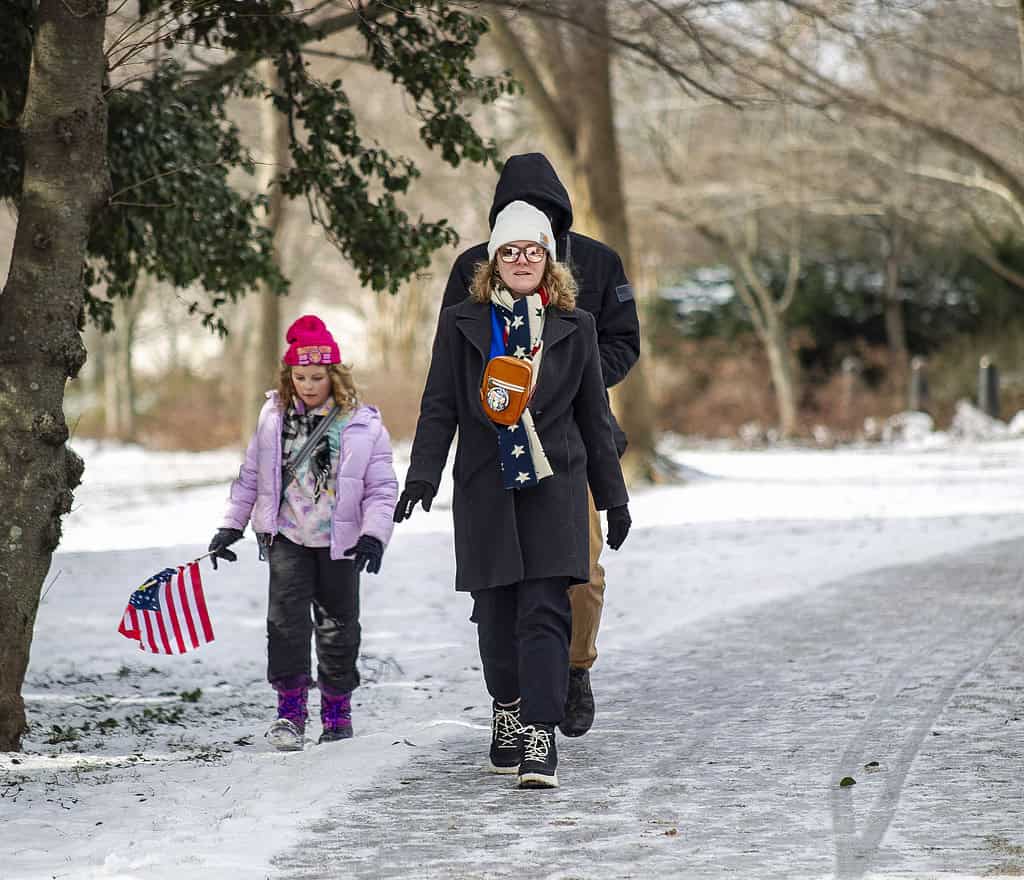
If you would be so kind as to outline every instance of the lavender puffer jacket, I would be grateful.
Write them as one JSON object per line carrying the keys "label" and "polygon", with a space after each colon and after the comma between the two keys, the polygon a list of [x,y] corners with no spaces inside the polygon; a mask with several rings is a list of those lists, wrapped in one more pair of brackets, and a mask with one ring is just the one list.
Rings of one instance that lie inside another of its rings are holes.
{"label": "lavender puffer jacket", "polygon": [[[398,483],[393,467],[390,439],[377,408],[362,405],[353,414],[341,433],[341,459],[337,467],[336,501],[333,513],[330,551],[332,559],[344,558],[344,552],[355,544],[360,535],[366,534],[378,538],[386,547],[393,532],[393,516],[398,494]],[[279,408],[277,391],[269,391],[237,479],[232,483],[226,512],[221,526],[243,530],[250,519],[255,532],[276,535],[278,531],[278,516],[281,500],[281,480],[283,411]]]}

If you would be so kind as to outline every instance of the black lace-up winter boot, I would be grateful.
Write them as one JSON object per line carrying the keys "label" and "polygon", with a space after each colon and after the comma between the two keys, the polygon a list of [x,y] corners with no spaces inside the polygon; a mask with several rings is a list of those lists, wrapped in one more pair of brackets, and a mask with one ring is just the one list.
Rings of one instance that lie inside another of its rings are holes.
{"label": "black lace-up winter boot", "polygon": [[523,758],[519,768],[519,788],[557,788],[559,784],[557,776],[557,756],[554,729],[554,725],[536,724],[522,727]]}
{"label": "black lace-up winter boot", "polygon": [[492,734],[489,758],[489,768],[492,772],[500,774],[513,774],[518,771],[521,759],[521,738],[520,703],[518,702],[510,706],[500,706],[497,702],[493,703],[491,728]]}
{"label": "black lace-up winter boot", "polygon": [[567,697],[564,715],[559,725],[559,729],[565,736],[574,737],[582,736],[590,730],[595,716],[595,704],[590,682],[589,669],[570,667]]}

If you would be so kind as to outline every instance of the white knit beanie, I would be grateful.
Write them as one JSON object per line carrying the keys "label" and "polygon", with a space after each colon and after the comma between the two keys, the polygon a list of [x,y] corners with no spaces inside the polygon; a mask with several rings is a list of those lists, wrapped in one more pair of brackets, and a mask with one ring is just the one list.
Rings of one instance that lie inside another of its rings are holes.
{"label": "white knit beanie", "polygon": [[489,260],[493,260],[499,247],[513,241],[529,241],[541,245],[551,254],[554,247],[554,237],[549,219],[543,212],[526,202],[519,200],[510,203],[497,214],[487,248]]}

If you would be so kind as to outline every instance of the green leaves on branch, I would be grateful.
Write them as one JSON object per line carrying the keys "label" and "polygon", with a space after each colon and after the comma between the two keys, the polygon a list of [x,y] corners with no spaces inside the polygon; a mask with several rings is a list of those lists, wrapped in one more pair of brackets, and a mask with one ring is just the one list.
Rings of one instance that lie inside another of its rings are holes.
{"label": "green leaves on branch", "polygon": [[[254,165],[225,109],[233,96],[264,98],[288,118],[292,166],[271,183],[291,198],[305,198],[312,218],[356,269],[363,284],[396,293],[402,281],[428,265],[433,251],[458,239],[445,219],[412,219],[399,203],[421,172],[409,158],[391,153],[376,140],[364,141],[341,79],[327,84],[313,78],[302,49],[321,37],[307,12],[294,10],[291,0],[142,0],[138,13],[150,27],[158,20],[162,42],[169,49],[197,46],[220,50],[214,68],[189,71],[168,59],[128,86],[109,92],[109,160],[114,194],[90,235],[86,306],[93,321],[111,327],[112,301],[132,295],[143,273],[177,287],[205,290],[206,297],[189,305],[211,329],[226,332],[218,310],[262,282],[282,294],[288,287],[275,262],[270,235],[261,222],[269,194],[248,192],[239,171],[252,175]],[[366,41],[368,61],[408,93],[420,121],[419,137],[453,167],[464,161],[498,164],[496,144],[478,135],[464,109],[472,99],[487,104],[519,89],[510,79],[474,76],[470,66],[487,25],[483,19],[454,9],[450,0],[391,0],[386,4],[368,3],[351,20]],[[17,26],[0,34],[0,122],[15,126],[28,78],[33,0],[0,0],[0,18]],[[22,164],[16,128],[0,126],[0,197],[18,197]],[[274,92],[251,76],[251,67],[262,58],[274,60],[283,86]],[[107,47],[109,63],[140,62],[139,49],[114,42]]]}
{"label": "green leaves on branch", "polygon": [[443,160],[456,167],[462,159],[482,163],[497,160],[495,143],[480,138],[460,108],[467,97],[475,97],[484,104],[492,103],[503,95],[521,93],[521,88],[515,81],[505,78],[473,76],[470,66],[480,38],[489,29],[486,20],[451,10],[448,2],[401,2],[392,4],[395,15],[379,21],[363,20],[359,27],[367,41],[370,59],[374,66],[391,74],[393,81],[403,86],[413,99],[423,121],[419,136],[429,147],[440,147]]}
{"label": "green leaves on branch", "polygon": [[[141,273],[180,288],[199,286],[209,294],[205,305],[193,300],[189,310],[201,313],[204,325],[223,333],[226,329],[216,312],[227,302],[233,302],[261,281],[280,294],[287,291],[287,283],[275,263],[269,231],[260,223],[267,195],[246,193],[228,180],[233,168],[251,174],[256,167],[241,142],[238,127],[226,117],[226,103],[232,92],[225,90],[197,97],[182,86],[184,72],[179,64],[168,60],[137,90],[112,92],[109,99],[109,153],[113,193],[108,207],[96,220],[89,239],[90,262],[85,279],[91,290],[85,301],[91,318],[105,328],[111,326],[110,303],[120,297],[131,297]],[[234,91],[254,90],[255,85],[250,79],[239,79]],[[106,299],[93,295],[98,283],[106,285]]]}
{"label": "green leaves on branch", "polygon": [[327,236],[355,267],[362,283],[396,293],[401,280],[428,266],[433,250],[456,241],[456,236],[445,220],[412,222],[396,201],[395,193],[404,193],[420,172],[409,159],[392,157],[386,150],[364,146],[357,131],[356,120],[338,83],[326,86],[292,70],[287,81],[290,94],[274,96],[279,108],[290,112],[296,126],[301,128],[304,137],[292,142],[293,167],[278,181],[288,197],[307,196],[313,219],[323,227]]}
{"label": "green leaves on branch", "polygon": [[[355,267],[363,284],[395,293],[403,279],[428,266],[432,252],[458,239],[446,220],[411,220],[395,196],[406,193],[420,172],[410,159],[392,156],[384,147],[364,145],[341,80],[326,84],[312,78],[297,46],[278,56],[278,72],[285,89],[272,97],[278,110],[288,115],[292,125],[292,168],[279,182],[288,197],[306,196],[313,219],[323,227],[328,238]],[[498,163],[496,144],[479,137],[460,107],[472,95],[486,104],[515,89],[514,83],[492,77],[475,77],[469,68],[479,40],[488,25],[483,20],[450,10],[447,2],[389,4],[390,14],[382,19],[361,18],[359,25],[372,65],[386,73],[409,94],[422,121],[420,137],[430,148],[439,148],[444,160],[455,167],[463,160]]]}

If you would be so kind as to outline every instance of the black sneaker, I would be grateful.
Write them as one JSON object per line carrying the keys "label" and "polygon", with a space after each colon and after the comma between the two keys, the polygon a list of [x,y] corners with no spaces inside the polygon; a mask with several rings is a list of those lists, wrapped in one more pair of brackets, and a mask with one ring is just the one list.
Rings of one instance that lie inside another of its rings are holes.
{"label": "black sneaker", "polygon": [[559,730],[567,737],[578,737],[587,733],[593,724],[595,713],[595,705],[590,682],[589,669],[570,667],[566,704],[563,718],[559,724]]}
{"label": "black sneaker", "polygon": [[519,768],[519,788],[557,788],[559,784],[557,776],[557,755],[553,725],[536,724],[522,727],[523,758]]}
{"label": "black sneaker", "polygon": [[489,769],[496,774],[513,774],[518,771],[521,758],[521,740],[520,705],[518,701],[513,706],[503,707],[494,702],[492,708],[492,722],[491,727],[492,735],[489,758]]}

